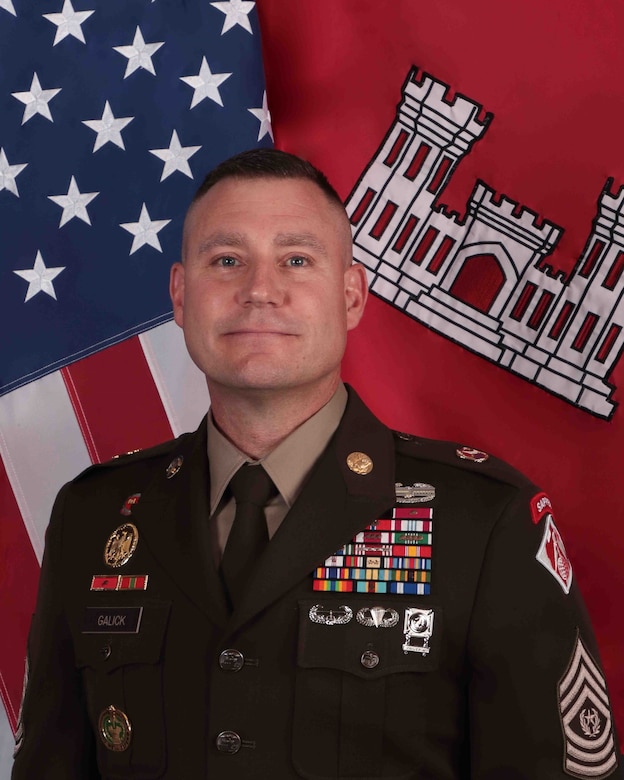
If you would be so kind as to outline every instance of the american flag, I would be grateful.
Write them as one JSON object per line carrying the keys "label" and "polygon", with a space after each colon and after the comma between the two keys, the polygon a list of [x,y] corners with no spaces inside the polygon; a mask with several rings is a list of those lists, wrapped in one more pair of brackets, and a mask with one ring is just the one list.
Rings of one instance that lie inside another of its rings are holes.
{"label": "american flag", "polygon": [[209,403],[202,378],[190,363],[172,316],[167,291],[169,268],[178,257],[184,211],[205,173],[221,160],[245,148],[272,145],[255,4],[244,0],[187,3],[182,0],[0,0],[0,278],[0,367],[0,646],[0,778],[7,778],[20,699],[24,650],[49,512],[58,487],[86,467],[120,452],[149,445],[195,427]]}

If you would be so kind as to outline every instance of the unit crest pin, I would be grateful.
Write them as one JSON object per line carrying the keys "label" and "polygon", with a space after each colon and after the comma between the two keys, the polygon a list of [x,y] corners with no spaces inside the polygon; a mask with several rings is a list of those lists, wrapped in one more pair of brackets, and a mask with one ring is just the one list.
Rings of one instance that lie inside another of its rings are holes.
{"label": "unit crest pin", "polygon": [[489,458],[489,454],[483,451],[467,446],[464,446],[456,449],[456,454],[460,459],[469,460],[478,463],[486,462]]}
{"label": "unit crest pin", "polygon": [[166,478],[170,479],[176,475],[180,470],[182,466],[184,460],[183,456],[177,456],[171,461],[167,467],[166,472]]}

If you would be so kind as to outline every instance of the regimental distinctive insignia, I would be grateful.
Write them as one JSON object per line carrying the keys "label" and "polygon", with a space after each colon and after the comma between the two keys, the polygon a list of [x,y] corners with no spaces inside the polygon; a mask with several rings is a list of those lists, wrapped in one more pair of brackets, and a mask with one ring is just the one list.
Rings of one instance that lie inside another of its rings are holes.
{"label": "regimental distinctive insignia", "polygon": [[433,510],[429,508],[395,507],[358,534],[314,571],[313,590],[318,591],[350,592],[378,594],[430,595],[433,527]]}
{"label": "regimental distinctive insignia", "polygon": [[412,485],[405,486],[398,481],[395,485],[396,499],[398,503],[424,503],[432,501],[435,497],[435,487],[426,483],[417,482]]}
{"label": "regimental distinctive insignia", "polygon": [[131,523],[125,523],[117,528],[110,536],[107,541],[104,553],[104,560],[107,565],[115,568],[119,568],[128,562],[132,556],[137,546],[139,535],[137,527]]}
{"label": "regimental distinctive insignia", "polygon": [[472,461],[478,463],[483,463],[489,459],[488,453],[470,447],[464,446],[456,449],[456,453],[459,458]]}
{"label": "regimental distinctive insignia", "polygon": [[564,760],[565,771],[572,776],[582,778],[604,778],[611,774],[617,764],[617,751],[615,742],[612,718],[604,675],[582,642],[578,635],[570,663],[558,686],[559,702],[562,727],[565,741]]}
{"label": "regimental distinctive insignia", "polygon": [[367,475],[373,470],[373,460],[365,453],[356,451],[349,454],[346,460],[348,468],[353,472],[360,475]]}
{"label": "regimental distinctive insignia", "polygon": [[166,472],[166,478],[170,479],[176,475],[180,470],[183,464],[183,456],[177,456],[171,461],[167,467]]}
{"label": "regimental distinctive insignia", "polygon": [[98,730],[102,742],[107,749],[116,752],[124,751],[130,746],[132,730],[131,724],[127,716],[122,710],[111,705],[101,712],[98,723]]}
{"label": "regimental distinctive insignia", "polygon": [[90,588],[91,591],[114,591],[147,590],[148,580],[148,574],[143,575],[93,575]]}
{"label": "regimental distinctive insignia", "polygon": [[127,516],[131,515],[132,511],[132,506],[138,503],[142,493],[135,493],[128,497],[123,504],[120,512],[123,516]]}
{"label": "regimental distinctive insignia", "polygon": [[313,605],[309,611],[309,617],[312,622],[329,626],[340,625],[344,625],[350,622],[353,616],[353,611],[346,604],[333,609],[327,608],[322,605]]}
{"label": "regimental distinctive insignia", "polygon": [[366,627],[385,628],[390,628],[396,626],[399,620],[399,615],[396,610],[379,606],[366,607],[359,610],[356,615],[357,622]]}
{"label": "regimental distinctive insignia", "polygon": [[568,594],[571,587],[573,576],[571,563],[566,553],[565,547],[561,536],[557,529],[553,520],[552,515],[548,515],[545,527],[543,538],[539,549],[536,558],[554,577],[561,586],[564,592]]}
{"label": "regimental distinctive insignia", "polygon": [[405,640],[402,648],[404,653],[415,652],[426,656],[430,651],[429,643],[433,633],[434,613],[432,609],[409,608],[405,610],[404,625],[404,634]]}

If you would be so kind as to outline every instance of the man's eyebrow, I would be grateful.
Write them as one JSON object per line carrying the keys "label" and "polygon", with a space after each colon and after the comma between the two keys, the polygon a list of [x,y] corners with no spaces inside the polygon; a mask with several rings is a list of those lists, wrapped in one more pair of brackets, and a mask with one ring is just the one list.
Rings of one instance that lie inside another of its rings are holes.
{"label": "man's eyebrow", "polygon": [[242,233],[236,232],[224,232],[218,231],[204,238],[197,249],[199,254],[210,251],[216,248],[230,247],[235,248],[242,248],[246,243],[245,239]]}
{"label": "man's eyebrow", "polygon": [[296,247],[305,247],[323,254],[327,253],[326,246],[312,233],[302,232],[304,233],[278,233],[274,240],[275,245],[283,248]]}

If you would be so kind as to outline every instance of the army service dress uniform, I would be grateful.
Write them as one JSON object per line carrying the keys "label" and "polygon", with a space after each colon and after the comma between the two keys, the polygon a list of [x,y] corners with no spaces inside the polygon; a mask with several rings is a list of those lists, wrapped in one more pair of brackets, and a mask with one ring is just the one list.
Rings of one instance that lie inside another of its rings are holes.
{"label": "army service dress uniform", "polygon": [[542,780],[618,777],[617,740],[595,642],[547,496],[509,466],[470,448],[397,434],[382,425],[351,390],[341,423],[252,573],[243,599],[230,614],[210,547],[208,527],[210,485],[205,420],[197,431],[150,450],[87,470],[59,493],[48,532],[37,607],[29,639],[29,680],[24,698],[13,780],[283,780],[291,778],[430,780]]}

